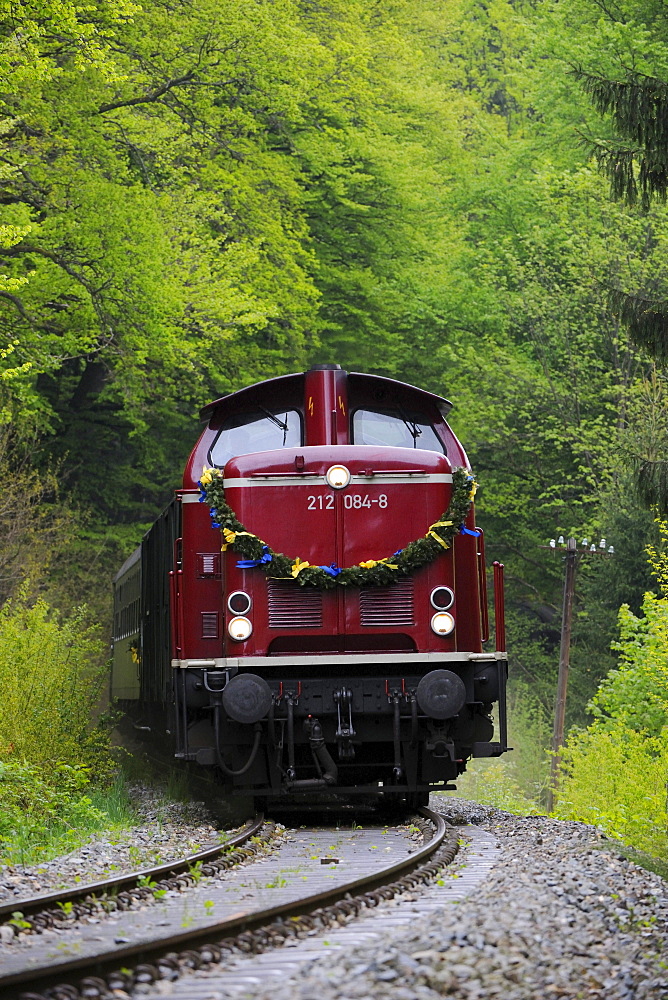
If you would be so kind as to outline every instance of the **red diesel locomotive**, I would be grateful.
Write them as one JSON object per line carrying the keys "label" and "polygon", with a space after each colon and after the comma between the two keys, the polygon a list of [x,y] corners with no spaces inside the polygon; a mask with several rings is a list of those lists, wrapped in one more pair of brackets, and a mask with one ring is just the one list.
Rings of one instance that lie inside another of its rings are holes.
{"label": "red diesel locomotive", "polygon": [[499,756],[506,748],[505,689],[507,666],[504,637],[502,566],[494,563],[496,650],[483,651],[488,629],[483,533],[475,524],[472,500],[475,488],[464,450],[445,420],[451,404],[441,397],[384,377],[346,372],[336,365],[318,365],[307,372],[270,379],[216,400],[200,412],[207,424],[189,458],[181,489],[116,576],[112,692],[136,723],[182,759],[213,769],[229,792],[250,795],[262,802],[350,801],[356,795],[414,806],[426,802],[430,789],[449,787],[471,757]]}

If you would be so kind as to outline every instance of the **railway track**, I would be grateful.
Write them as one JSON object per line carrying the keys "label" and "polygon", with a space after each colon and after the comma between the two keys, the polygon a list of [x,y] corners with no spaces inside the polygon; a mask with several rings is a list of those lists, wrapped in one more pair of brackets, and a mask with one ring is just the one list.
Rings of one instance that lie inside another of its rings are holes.
{"label": "railway track", "polygon": [[[67,888],[62,890],[0,905],[0,924],[7,923],[23,930],[41,931],[70,919],[90,914],[93,909],[124,910],[137,902],[168,890],[181,888],[193,883],[200,874],[213,875],[247,859],[257,852],[258,848],[274,831],[274,824],[266,824],[265,837],[260,837],[264,825],[264,817],[259,813],[253,820],[247,822],[242,830],[227,840],[182,858],[103,880]],[[246,846],[252,838],[257,838],[250,846]]]}
{"label": "railway track", "polygon": [[[21,934],[16,946],[5,950],[0,968],[0,995],[5,1000],[75,1000],[107,997],[120,989],[130,993],[136,984],[178,977],[183,969],[207,967],[236,952],[258,953],[317,929],[338,924],[385,899],[430,880],[453,859],[457,851],[457,833],[436,813],[421,809],[421,820],[411,828],[303,828],[293,831],[278,851],[242,868],[229,869],[224,878],[209,877],[208,866],[227,861],[236,852],[249,851],[272,836],[276,829],[258,817],[233,841],[221,846],[226,856],[204,862],[199,852],[195,879],[192,858],[170,865],[107,881],[106,897],[98,896],[89,886],[20,904],[25,917],[42,936]],[[44,915],[54,911],[53,902],[61,913],[78,905],[83,920],[61,935]],[[139,904],[121,913],[109,895],[108,882],[125,883],[116,896],[126,893]],[[159,879],[174,881],[171,888],[154,892]],[[147,907],[141,891],[153,888],[154,901]],[[412,838],[421,827],[424,842],[418,848]],[[211,877],[222,873],[214,868]]]}

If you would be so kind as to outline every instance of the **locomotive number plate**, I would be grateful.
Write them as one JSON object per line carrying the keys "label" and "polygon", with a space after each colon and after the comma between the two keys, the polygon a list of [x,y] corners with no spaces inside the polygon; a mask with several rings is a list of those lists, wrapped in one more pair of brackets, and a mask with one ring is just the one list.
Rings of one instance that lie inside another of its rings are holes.
{"label": "locomotive number plate", "polygon": [[[381,509],[387,508],[388,504],[388,499],[386,494],[381,494],[376,498],[370,498],[368,494],[360,494],[346,493],[343,498],[345,509],[351,509],[370,508],[374,505],[378,505]],[[307,509],[312,510],[333,509],[335,498],[333,494],[328,494],[319,496],[311,495],[307,497],[308,505]]]}

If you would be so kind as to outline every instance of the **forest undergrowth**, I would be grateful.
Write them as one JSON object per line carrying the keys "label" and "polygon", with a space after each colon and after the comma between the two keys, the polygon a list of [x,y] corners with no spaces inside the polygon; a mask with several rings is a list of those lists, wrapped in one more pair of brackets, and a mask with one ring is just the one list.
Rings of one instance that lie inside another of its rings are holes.
{"label": "forest undergrowth", "polygon": [[21,592],[0,609],[0,829],[0,864],[32,864],[74,849],[94,831],[128,825],[134,818],[118,756],[112,748],[110,718],[99,713],[108,680],[106,653],[99,625],[92,624],[84,608],[65,618],[40,601],[31,604]]}
{"label": "forest undergrowth", "polygon": [[[619,656],[618,667],[607,674],[587,707],[593,719],[588,726],[572,726],[560,754],[560,764],[553,816],[590,823],[609,836],[642,853],[668,863],[668,593],[667,523],[660,522],[664,550],[651,549],[651,561],[664,595],[646,594],[639,616],[625,605],[619,610],[619,639],[613,644]],[[497,761],[472,761],[469,772],[458,783],[458,794],[523,815],[545,814],[546,793],[550,779],[551,719],[544,706],[527,691],[515,691],[511,683],[509,702],[509,743],[517,749]]]}

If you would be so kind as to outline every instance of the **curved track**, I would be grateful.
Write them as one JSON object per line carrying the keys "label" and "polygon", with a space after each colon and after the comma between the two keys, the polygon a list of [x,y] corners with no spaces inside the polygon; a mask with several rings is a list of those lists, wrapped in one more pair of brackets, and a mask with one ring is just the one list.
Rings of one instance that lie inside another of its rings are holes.
{"label": "curved track", "polygon": [[[132,942],[125,938],[116,938],[113,949],[99,950],[94,956],[59,959],[56,968],[45,954],[44,965],[0,975],[0,995],[7,1000],[53,998],[59,1000],[110,996],[113,989],[131,990],[135,983],[177,977],[182,967],[194,968],[219,961],[221,956],[237,948],[250,952],[264,950],[312,928],[336,922],[433,877],[443,867],[452,861],[457,850],[457,834],[439,815],[426,809],[420,811],[433,831],[421,848],[405,850],[401,858],[393,857],[383,865],[375,844],[364,849],[362,866],[358,861],[349,878],[342,870],[336,872],[337,884],[331,887],[325,881],[340,862],[331,853],[323,858],[311,857],[322,865],[322,873],[311,879],[309,885],[288,900],[271,905],[243,905],[243,893],[234,899],[235,912],[221,920],[208,920],[205,926],[172,928],[154,939]],[[367,843],[387,832],[381,828],[370,833],[360,830],[359,837],[367,836]],[[329,843],[335,835],[330,829],[321,843]]]}
{"label": "curved track", "polygon": [[[242,830],[226,841],[182,858],[97,882],[79,885],[50,893],[0,905],[0,924],[11,922],[18,911],[25,929],[41,930],[63,919],[66,913],[77,915],[89,912],[92,902],[103,907],[108,901],[114,909],[122,909],[133,902],[154,895],[156,891],[184,886],[195,880],[190,873],[195,870],[204,874],[215,874],[221,869],[230,867],[257,852],[257,847],[243,848],[244,844],[261,832],[264,822],[263,814],[259,814],[252,820],[248,821]],[[269,835],[274,828],[270,823]]]}

